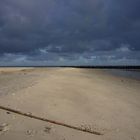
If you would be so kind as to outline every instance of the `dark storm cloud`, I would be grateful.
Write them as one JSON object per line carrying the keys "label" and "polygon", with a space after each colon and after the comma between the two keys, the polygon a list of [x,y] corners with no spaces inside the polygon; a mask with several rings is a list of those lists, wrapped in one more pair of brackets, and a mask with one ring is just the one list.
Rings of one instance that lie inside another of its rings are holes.
{"label": "dark storm cloud", "polygon": [[[25,63],[25,65],[30,65],[34,64],[38,65],[40,63],[45,65],[49,63],[60,64],[75,64],[79,63],[88,64],[93,64],[97,63],[106,64],[110,63],[111,64],[115,62],[118,64],[126,63],[132,61],[132,63],[140,64],[140,38],[140,9],[139,11],[140,1],[138,0],[76,0],[5,0],[0,2],[0,64],[10,65],[15,64],[20,65],[21,61]],[[11,63],[7,62],[11,59]]]}

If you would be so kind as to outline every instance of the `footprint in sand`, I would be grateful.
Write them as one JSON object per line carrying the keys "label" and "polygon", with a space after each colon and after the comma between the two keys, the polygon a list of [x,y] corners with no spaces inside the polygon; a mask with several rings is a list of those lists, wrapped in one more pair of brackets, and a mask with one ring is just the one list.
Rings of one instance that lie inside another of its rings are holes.
{"label": "footprint in sand", "polygon": [[2,123],[4,124],[0,124],[0,134],[4,134],[3,133],[8,131],[9,129],[9,125],[6,123]]}
{"label": "footprint in sand", "polygon": [[27,130],[26,133],[26,135],[33,136],[38,132],[34,130]]}
{"label": "footprint in sand", "polygon": [[51,127],[46,126],[44,130],[45,133],[50,133],[51,131]]}

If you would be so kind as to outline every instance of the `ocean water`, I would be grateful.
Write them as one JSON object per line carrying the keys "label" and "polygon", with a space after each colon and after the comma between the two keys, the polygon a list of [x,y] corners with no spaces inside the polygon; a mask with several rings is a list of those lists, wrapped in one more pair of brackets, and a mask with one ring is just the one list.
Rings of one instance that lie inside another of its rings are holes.
{"label": "ocean water", "polygon": [[113,69],[109,69],[111,70],[106,70],[107,73],[117,76],[129,78],[137,80],[140,80],[140,70],[125,70]]}

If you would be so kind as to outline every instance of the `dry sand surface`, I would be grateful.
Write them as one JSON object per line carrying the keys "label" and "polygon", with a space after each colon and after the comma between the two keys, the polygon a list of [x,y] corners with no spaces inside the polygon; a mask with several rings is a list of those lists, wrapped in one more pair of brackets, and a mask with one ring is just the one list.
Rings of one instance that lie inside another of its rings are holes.
{"label": "dry sand surface", "polygon": [[0,109],[0,140],[71,140],[140,140],[140,81],[132,79],[110,75],[103,70],[82,69],[70,68],[0,68],[0,106],[4,106],[41,117],[76,126],[90,130],[101,132],[104,135],[96,135],[76,130],[30,118]]}

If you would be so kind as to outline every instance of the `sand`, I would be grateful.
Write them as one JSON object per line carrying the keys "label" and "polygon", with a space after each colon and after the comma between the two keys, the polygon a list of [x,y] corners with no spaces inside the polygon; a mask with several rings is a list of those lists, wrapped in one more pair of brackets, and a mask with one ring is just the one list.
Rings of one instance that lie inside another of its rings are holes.
{"label": "sand", "polygon": [[140,81],[124,77],[119,77],[111,75],[104,70],[100,70],[68,68],[0,68],[0,105],[18,110],[31,114],[71,125],[100,132],[104,135],[100,136],[83,132],[49,123],[16,114],[0,109],[0,140],[12,140],[10,139],[19,140],[64,140],[94,140],[92,139],[101,140],[140,140]]}

